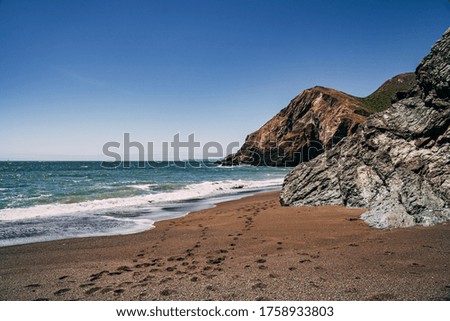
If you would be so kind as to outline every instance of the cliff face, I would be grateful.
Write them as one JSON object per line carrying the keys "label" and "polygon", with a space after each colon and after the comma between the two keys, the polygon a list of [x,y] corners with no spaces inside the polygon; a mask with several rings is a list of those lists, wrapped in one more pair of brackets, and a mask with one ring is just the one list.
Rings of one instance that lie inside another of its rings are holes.
{"label": "cliff face", "polygon": [[386,111],[370,116],[365,124],[360,127],[356,134],[343,140],[336,146],[310,162],[298,165],[285,179],[280,202],[284,205],[314,205],[337,204],[353,207],[366,207],[370,209],[361,217],[371,225],[382,228],[411,226],[417,224],[429,225],[444,221],[450,218],[450,78],[450,28],[417,67],[416,74],[418,85]]}
{"label": "cliff face", "polygon": [[246,141],[236,154],[229,155],[220,163],[227,165],[249,164],[260,166],[295,166],[302,162],[309,161],[335,145],[343,138],[353,134],[361,123],[365,121],[366,117],[382,106],[386,105],[386,99],[390,99],[393,92],[402,89],[411,89],[415,83],[415,78],[412,73],[406,73],[395,77],[383,84],[376,92],[365,98],[354,97],[339,91],[322,87],[315,87],[304,91],[290,102],[288,106],[281,111],[258,130],[247,136]]}

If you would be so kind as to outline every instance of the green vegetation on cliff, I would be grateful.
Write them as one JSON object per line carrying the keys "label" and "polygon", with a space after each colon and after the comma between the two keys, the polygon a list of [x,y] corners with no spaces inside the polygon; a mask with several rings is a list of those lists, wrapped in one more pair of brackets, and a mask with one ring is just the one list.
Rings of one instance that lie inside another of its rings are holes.
{"label": "green vegetation on cliff", "polygon": [[383,111],[391,107],[391,100],[394,95],[398,92],[406,92],[412,89],[416,84],[416,78],[415,74],[411,72],[412,73],[406,73],[400,74],[390,79],[380,86],[375,92],[368,96],[363,98],[357,98],[362,103],[365,108],[370,114],[378,112]]}

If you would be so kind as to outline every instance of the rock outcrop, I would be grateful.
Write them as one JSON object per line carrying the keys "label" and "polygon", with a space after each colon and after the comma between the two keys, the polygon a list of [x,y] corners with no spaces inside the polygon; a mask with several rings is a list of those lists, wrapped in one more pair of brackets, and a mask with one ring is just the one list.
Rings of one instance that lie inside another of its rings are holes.
{"label": "rock outcrop", "polygon": [[369,225],[381,228],[405,227],[417,224],[430,225],[450,219],[450,64],[450,28],[441,39],[437,42],[416,69],[417,86],[394,104],[386,111],[370,116],[365,124],[360,126],[356,134],[343,140],[337,145],[312,161],[298,165],[291,173],[286,176],[280,198],[282,205],[314,205],[337,204],[353,207],[365,207],[369,210],[361,216]]}
{"label": "rock outcrop", "polygon": [[355,133],[358,126],[366,120],[367,116],[380,109],[385,109],[390,106],[390,99],[394,92],[413,88],[416,83],[414,73],[404,73],[389,80],[370,96],[363,98],[354,97],[339,91],[318,86],[304,91],[290,102],[288,106],[281,111],[258,130],[247,136],[246,141],[237,153],[227,156],[221,163],[228,166],[232,165],[247,164],[262,166],[295,166],[303,162],[311,160],[337,144],[341,139]]}

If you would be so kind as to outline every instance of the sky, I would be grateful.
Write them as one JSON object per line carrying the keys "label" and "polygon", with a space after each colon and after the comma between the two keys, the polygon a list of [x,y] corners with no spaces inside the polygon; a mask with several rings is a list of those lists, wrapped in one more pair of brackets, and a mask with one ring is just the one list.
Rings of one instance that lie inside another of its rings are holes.
{"label": "sky", "polygon": [[0,0],[0,160],[93,160],[106,159],[101,149],[106,142],[119,142],[123,151],[124,133],[129,133],[131,140],[142,143],[153,142],[154,159],[160,159],[162,142],[171,142],[176,134],[185,142],[191,133],[202,145],[211,141],[220,143],[224,147],[233,142],[243,143],[247,134],[256,130],[288,104],[290,100],[305,89],[318,85],[334,88],[356,96],[367,96],[386,80],[402,72],[413,71],[435,42],[450,25],[450,2],[446,0],[401,1],[361,0],[296,0],[190,0],[66,1]]}

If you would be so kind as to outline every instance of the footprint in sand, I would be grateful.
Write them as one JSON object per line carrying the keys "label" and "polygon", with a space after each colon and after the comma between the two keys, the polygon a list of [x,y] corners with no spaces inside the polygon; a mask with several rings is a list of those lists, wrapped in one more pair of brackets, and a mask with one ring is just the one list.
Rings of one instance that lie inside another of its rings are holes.
{"label": "footprint in sand", "polygon": [[224,261],[225,261],[226,256],[222,256],[218,257],[214,259],[208,260],[207,263],[210,264],[220,264]]}
{"label": "footprint in sand", "polygon": [[28,284],[30,285],[26,285],[25,288],[33,288],[31,289],[41,287],[41,285],[39,284]]}
{"label": "footprint in sand", "polygon": [[309,284],[314,287],[316,288],[320,288],[320,286],[313,281],[309,281]]}
{"label": "footprint in sand", "polygon": [[160,295],[165,296],[169,296],[176,293],[176,291],[171,289],[165,289],[161,291],[160,294]]}
{"label": "footprint in sand", "polygon": [[150,266],[154,266],[156,264],[154,263],[142,263],[134,266],[137,268],[145,268]]}
{"label": "footprint in sand", "polygon": [[72,289],[66,288],[64,288],[59,290],[55,292],[54,291],[54,295],[58,296],[70,291]]}
{"label": "footprint in sand", "polygon": [[100,287],[94,287],[90,289],[86,291],[85,290],[85,294],[90,295],[100,290],[102,288]]}
{"label": "footprint in sand", "polygon": [[96,284],[94,283],[88,283],[86,284],[82,284],[78,286],[81,288],[83,288],[93,286]]}
{"label": "footprint in sand", "polygon": [[141,283],[131,286],[131,288],[146,287],[148,286],[148,283]]}
{"label": "footprint in sand", "polygon": [[[111,272],[107,274],[110,276],[115,276],[120,275],[123,273],[121,272]],[[91,280],[92,282],[92,279]]]}
{"label": "footprint in sand", "polygon": [[142,283],[147,282],[153,279],[154,278],[156,277],[152,275],[149,275],[147,276],[138,282]]}
{"label": "footprint in sand", "polygon": [[267,285],[261,282],[257,282],[259,283],[254,284],[252,287],[253,290],[257,290],[257,289],[261,290],[267,288]]}
{"label": "footprint in sand", "polygon": [[91,282],[99,279],[105,274],[108,274],[109,272],[110,271],[104,270],[100,272],[95,274],[91,274],[90,276],[90,280]]}

